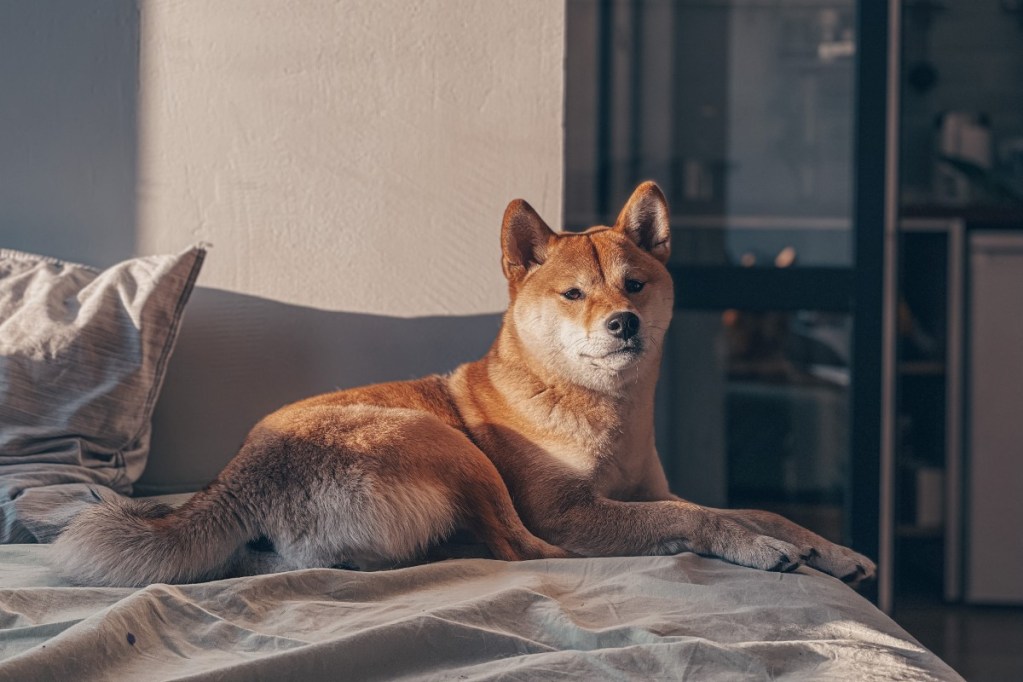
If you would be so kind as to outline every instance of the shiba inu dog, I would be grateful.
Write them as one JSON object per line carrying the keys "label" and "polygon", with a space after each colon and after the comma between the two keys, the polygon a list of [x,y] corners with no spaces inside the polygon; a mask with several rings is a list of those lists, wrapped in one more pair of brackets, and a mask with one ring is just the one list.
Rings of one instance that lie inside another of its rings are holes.
{"label": "shiba inu dog", "polygon": [[653,408],[662,341],[673,311],[673,286],[666,264],[671,249],[667,205],[659,187],[649,182],[638,186],[612,227],[597,226],[583,233],[554,233],[524,200],[510,203],[501,228],[502,263],[511,299],[498,336],[486,356],[446,375],[352,389],[309,398],[272,413],[257,424],[220,476],[178,509],[126,499],[95,504],[77,517],[54,544],[55,561],[70,579],[83,584],[142,585],[154,582],[194,582],[250,571],[248,544],[262,538],[273,545],[272,561],[259,570],[339,566],[369,568],[391,566],[417,558],[459,528],[469,528],[496,558],[507,560],[694,552],[762,570],[789,571],[804,563],[850,582],[873,576],[875,565],[867,558],[768,512],[710,509],[671,495],[654,445]]}

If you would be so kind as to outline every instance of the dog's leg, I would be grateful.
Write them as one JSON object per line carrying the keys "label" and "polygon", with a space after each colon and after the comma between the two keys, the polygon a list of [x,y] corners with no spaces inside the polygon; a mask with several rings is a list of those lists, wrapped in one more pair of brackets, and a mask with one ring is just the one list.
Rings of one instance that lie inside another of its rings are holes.
{"label": "dog's leg", "polygon": [[579,554],[591,556],[655,554],[672,554],[687,550],[703,555],[718,557],[737,564],[771,571],[791,571],[798,567],[805,558],[798,547],[790,543],[753,530],[715,510],[679,500],[644,502],[623,502],[595,496],[577,503],[565,510],[552,510],[535,520],[540,533],[562,547]]}
{"label": "dog's leg", "polygon": [[[417,480],[432,482],[432,486],[455,512],[455,526],[468,527],[496,558],[512,561],[531,559],[570,557],[570,553],[535,536],[525,527],[516,510],[505,482],[492,462],[464,433],[447,425],[432,415],[421,413],[410,416],[406,414],[391,417],[390,449],[401,453],[395,457],[403,464],[381,472],[385,487],[396,490],[409,485],[408,476],[411,471],[417,471]],[[388,515],[399,525],[404,512],[398,504]]]}
{"label": "dog's leg", "polygon": [[817,534],[775,513],[757,510],[716,510],[721,514],[756,532],[783,540],[792,544],[799,548],[800,554],[807,557],[806,564],[851,584],[855,584],[874,577],[876,569],[875,563],[865,556],[845,547],[831,542]]}
{"label": "dog's leg", "polygon": [[566,552],[535,537],[523,525],[511,501],[507,488],[491,461],[464,434],[428,412],[364,405],[342,406],[307,405],[257,428],[239,466],[245,466],[252,489],[242,495],[260,507],[258,526],[288,568],[324,567],[347,565],[368,569],[400,566],[424,557],[428,549],[463,524],[473,530],[497,558],[512,560],[569,556]]}
{"label": "dog's leg", "polygon": [[483,495],[474,495],[476,515],[468,522],[474,533],[490,550],[496,558],[512,561],[546,558],[566,558],[574,555],[570,552],[548,543],[532,534],[522,523],[516,512],[506,489],[493,487],[491,491],[494,496],[485,500]]}
{"label": "dog's leg", "polygon": [[507,488],[497,469],[485,454],[467,441],[466,446],[458,449],[457,456],[458,470],[464,472],[457,493],[461,500],[461,507],[466,510],[464,521],[480,541],[484,543],[496,558],[513,561],[529,559],[570,557],[572,554],[533,535],[524,525],[515,508]]}

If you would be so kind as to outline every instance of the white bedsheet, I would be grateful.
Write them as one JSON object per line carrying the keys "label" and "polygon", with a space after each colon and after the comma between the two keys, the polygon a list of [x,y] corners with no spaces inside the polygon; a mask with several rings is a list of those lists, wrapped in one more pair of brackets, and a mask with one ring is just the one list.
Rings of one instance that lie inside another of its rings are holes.
{"label": "white bedsheet", "polygon": [[0,546],[0,680],[359,680],[428,679],[447,680],[644,679],[743,680],[961,680],[959,676],[864,599],[837,580],[805,568],[791,574],[761,572],[695,556],[552,560],[510,563],[488,560],[454,560],[392,571],[361,573],[336,570],[310,570],[181,586],[155,585],[142,589],[68,587],[47,567],[47,545]]}

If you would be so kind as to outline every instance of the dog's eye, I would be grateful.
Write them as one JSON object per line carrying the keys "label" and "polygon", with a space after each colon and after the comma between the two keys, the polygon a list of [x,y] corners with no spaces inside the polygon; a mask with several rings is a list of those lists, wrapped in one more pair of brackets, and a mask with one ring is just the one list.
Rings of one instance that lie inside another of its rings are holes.
{"label": "dog's eye", "polygon": [[561,293],[565,298],[571,300],[576,300],[582,298],[583,293],[580,289],[576,288],[571,288]]}
{"label": "dog's eye", "polygon": [[641,281],[632,279],[625,280],[625,288],[627,292],[631,293],[635,293],[640,291],[645,287],[645,283]]}

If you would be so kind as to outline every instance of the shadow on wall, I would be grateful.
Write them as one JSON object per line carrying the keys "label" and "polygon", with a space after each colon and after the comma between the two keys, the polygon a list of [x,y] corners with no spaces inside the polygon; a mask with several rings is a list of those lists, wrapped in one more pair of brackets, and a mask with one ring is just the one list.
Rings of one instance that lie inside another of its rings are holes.
{"label": "shadow on wall", "polygon": [[480,358],[490,348],[500,326],[500,314],[455,317],[397,318],[311,309],[225,291],[199,288],[192,294],[153,420],[152,449],[145,473],[134,489],[136,495],[196,490],[212,480],[235,453],[249,430],[261,417],[290,402],[319,393],[378,382],[409,379],[451,370],[462,363]]}
{"label": "shadow on wall", "polygon": [[0,235],[1,246],[37,252],[74,261],[106,266],[132,256],[135,248],[139,39],[139,13],[136,3],[119,0],[36,0],[0,3]]}

